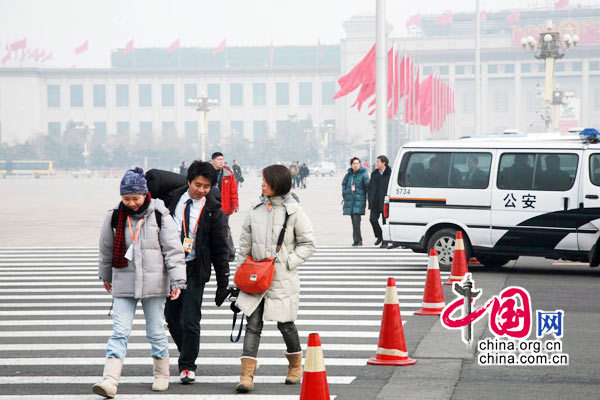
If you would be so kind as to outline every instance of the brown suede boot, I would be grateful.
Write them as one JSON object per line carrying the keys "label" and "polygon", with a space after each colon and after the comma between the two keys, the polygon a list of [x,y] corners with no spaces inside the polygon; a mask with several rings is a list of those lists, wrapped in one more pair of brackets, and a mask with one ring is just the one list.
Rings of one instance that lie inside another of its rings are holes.
{"label": "brown suede boot", "polygon": [[286,353],[286,356],[289,362],[288,373],[285,380],[285,384],[296,384],[300,382],[303,373],[302,362],[302,351],[295,353]]}
{"label": "brown suede boot", "polygon": [[153,376],[154,376],[152,388],[153,391],[164,391],[168,390],[170,373],[169,368],[169,355],[164,359],[153,359]]}
{"label": "brown suede boot", "polygon": [[115,358],[107,358],[105,364],[103,375],[103,381],[92,386],[92,389],[95,394],[108,398],[114,398],[116,394],[118,384],[121,374],[123,366],[123,360]]}
{"label": "brown suede boot", "polygon": [[256,368],[257,362],[256,358],[246,357],[241,357],[241,372],[240,381],[236,387],[236,391],[239,393],[246,393],[253,390],[254,386],[253,380],[254,374]]}

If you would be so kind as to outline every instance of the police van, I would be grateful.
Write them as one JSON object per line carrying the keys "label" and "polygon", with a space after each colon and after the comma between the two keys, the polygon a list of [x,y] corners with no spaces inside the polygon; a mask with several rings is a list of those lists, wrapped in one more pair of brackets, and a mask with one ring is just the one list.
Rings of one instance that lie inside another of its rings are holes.
{"label": "police van", "polygon": [[600,264],[600,248],[597,244],[600,234],[600,133],[587,129],[578,134],[549,134],[507,135],[495,137],[467,138],[450,141],[430,141],[409,143],[401,148],[394,164],[384,207],[384,216],[388,219],[384,228],[384,239],[417,252],[429,252],[433,247],[438,251],[441,268],[449,268],[452,264],[455,234],[460,229],[464,234],[467,257],[475,256],[484,266],[499,267],[520,256],[533,256],[589,262],[591,267]]}

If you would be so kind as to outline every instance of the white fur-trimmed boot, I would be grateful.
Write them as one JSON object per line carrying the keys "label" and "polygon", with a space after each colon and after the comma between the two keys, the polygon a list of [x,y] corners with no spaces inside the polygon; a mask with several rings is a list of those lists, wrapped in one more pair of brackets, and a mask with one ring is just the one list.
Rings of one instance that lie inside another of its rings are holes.
{"label": "white fur-trimmed boot", "polygon": [[169,384],[170,373],[169,368],[170,364],[169,357],[168,355],[165,359],[153,359],[153,374],[154,378],[152,388],[153,391],[164,391],[168,390]]}
{"label": "white fur-trimmed boot", "polygon": [[105,364],[102,382],[93,385],[92,389],[95,394],[108,398],[114,398],[117,392],[117,388],[122,371],[123,365],[123,360],[115,358],[107,358]]}

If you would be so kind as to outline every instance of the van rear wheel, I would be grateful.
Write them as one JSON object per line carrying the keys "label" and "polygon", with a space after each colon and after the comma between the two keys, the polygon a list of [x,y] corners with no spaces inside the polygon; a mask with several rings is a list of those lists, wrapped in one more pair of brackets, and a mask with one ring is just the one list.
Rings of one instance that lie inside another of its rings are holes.
{"label": "van rear wheel", "polygon": [[499,268],[511,261],[511,258],[498,255],[483,254],[476,257],[479,262],[484,266],[488,268]]}
{"label": "van rear wheel", "polygon": [[[452,228],[443,228],[433,233],[428,241],[427,248],[427,254],[432,250],[430,249],[435,249],[438,254],[440,269],[448,272],[451,268],[454,255],[455,238],[457,230]],[[463,232],[463,236],[465,243],[465,250],[467,261],[468,262],[470,255],[470,244],[465,234]]]}

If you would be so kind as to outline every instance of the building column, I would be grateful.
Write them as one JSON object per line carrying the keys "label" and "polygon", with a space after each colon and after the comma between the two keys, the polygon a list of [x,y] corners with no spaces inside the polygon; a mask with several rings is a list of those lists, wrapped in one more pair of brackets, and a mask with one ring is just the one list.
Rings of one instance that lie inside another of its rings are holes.
{"label": "building column", "polygon": [[515,69],[514,74],[514,94],[513,98],[514,112],[514,128],[521,131],[520,123],[520,119],[522,99],[521,69],[521,62],[517,61],[514,66]]}
{"label": "building column", "polygon": [[589,59],[584,59],[582,67],[582,89],[580,102],[581,108],[581,113],[579,126],[584,128],[590,125],[590,108],[594,106],[592,104],[593,100],[590,95],[590,78]]}
{"label": "building column", "polygon": [[481,63],[481,104],[479,109],[481,125],[480,132],[477,132],[477,135],[482,135],[488,133],[488,114],[489,110],[488,103],[489,99],[488,86],[488,71],[487,73],[488,63]]}

